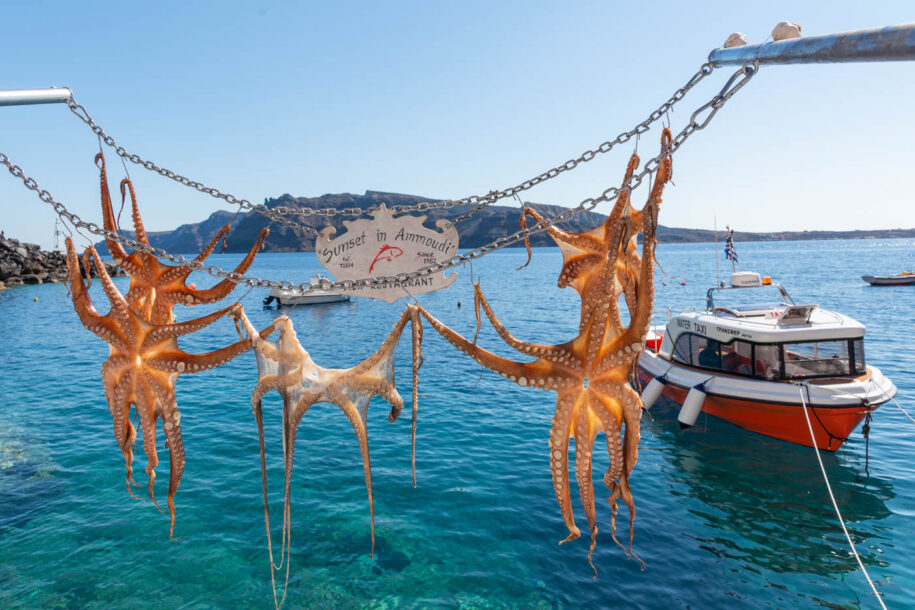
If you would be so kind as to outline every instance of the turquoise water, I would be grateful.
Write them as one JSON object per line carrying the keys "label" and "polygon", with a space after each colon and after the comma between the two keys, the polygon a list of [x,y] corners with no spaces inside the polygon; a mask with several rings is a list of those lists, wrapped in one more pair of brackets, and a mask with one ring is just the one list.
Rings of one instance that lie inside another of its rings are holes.
{"label": "turquoise water", "polygon": [[[336,406],[317,405],[300,427],[293,491],[293,548],[288,607],[735,607],[876,607],[867,584],[849,551],[828,499],[813,450],[768,439],[710,418],[681,433],[672,405],[659,403],[643,421],[640,460],[631,478],[637,505],[635,549],[648,565],[644,572],[609,539],[609,508],[600,501],[596,581],[587,563],[587,537],[559,547],[566,534],[552,490],[546,448],[555,395],[515,385],[481,368],[449,346],[426,325],[417,444],[417,489],[410,484],[409,407],[395,424],[387,423],[387,405],[377,398],[368,411],[378,534],[375,559],[371,559],[367,504],[356,438]],[[108,348],[79,324],[63,285],[40,285],[0,291],[0,372],[0,607],[159,608],[272,607],[262,507],[257,436],[248,398],[256,382],[254,356],[247,353],[220,369],[178,378],[178,392],[188,463],[177,499],[177,542],[168,541],[168,516],[129,498],[98,371]],[[900,403],[915,415],[915,357],[910,346],[915,326],[915,286],[871,288],[858,279],[862,273],[890,273],[915,266],[914,240],[738,243],[743,269],[757,269],[787,286],[797,302],[818,302],[867,324],[867,359],[896,381]],[[865,471],[865,444],[859,430],[837,454],[822,456],[858,550],[890,608],[915,604],[915,479],[912,466],[915,426],[891,403],[876,412]],[[559,343],[577,334],[578,294],[554,287],[561,259],[557,249],[537,249],[532,266],[515,273],[525,252],[505,249],[474,264],[474,271],[501,320],[522,340]],[[377,348],[404,307],[358,299],[348,304],[301,307],[290,313],[304,346],[325,367],[351,367]],[[658,275],[656,312],[702,306],[715,272],[712,244],[662,245],[658,257],[667,274],[685,275],[687,286]],[[475,327],[468,267],[450,289],[418,298],[433,314],[470,337]],[[274,395],[265,405],[274,530],[279,533],[281,490],[279,402]],[[252,273],[277,279],[306,280],[317,266],[314,254],[261,254]],[[206,351],[237,340],[230,320],[181,341],[187,351]],[[276,313],[261,306],[262,291],[241,299],[256,326],[268,325]],[[398,349],[400,392],[409,399],[409,342]],[[494,332],[484,327],[480,344],[511,357]],[[607,458],[597,451],[594,470],[599,491]],[[161,460],[157,491],[165,497],[168,460]],[[182,320],[215,308],[178,308]],[[91,290],[100,311],[108,308],[96,282]],[[231,266],[238,256],[215,255],[216,265]],[[574,489],[573,501],[580,528],[586,524]]]}

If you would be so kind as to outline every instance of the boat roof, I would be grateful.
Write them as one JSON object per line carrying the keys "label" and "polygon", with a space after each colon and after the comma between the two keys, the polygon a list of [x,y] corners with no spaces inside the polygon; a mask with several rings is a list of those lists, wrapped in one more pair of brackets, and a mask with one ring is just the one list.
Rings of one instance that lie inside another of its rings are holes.
{"label": "boat roof", "polygon": [[674,316],[667,324],[667,334],[671,341],[676,341],[680,334],[688,332],[708,337],[726,343],[736,338],[759,343],[778,343],[862,338],[865,333],[865,326],[859,322],[842,314],[823,309],[815,305],[796,305],[785,303],[763,303],[733,307],[717,307],[713,310],[686,312]]}

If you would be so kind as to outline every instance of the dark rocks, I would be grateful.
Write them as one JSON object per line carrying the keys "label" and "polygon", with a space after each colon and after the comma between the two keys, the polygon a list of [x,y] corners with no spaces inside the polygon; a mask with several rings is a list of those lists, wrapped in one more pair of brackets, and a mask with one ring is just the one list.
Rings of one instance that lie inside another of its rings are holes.
{"label": "dark rocks", "polygon": [[[38,245],[22,243],[17,240],[0,237],[0,291],[7,286],[61,282],[66,280],[67,272],[65,255],[61,252],[43,252]],[[112,263],[104,262],[106,269],[111,276],[119,276],[125,273]],[[97,276],[97,272],[93,266],[91,273],[93,277]]]}

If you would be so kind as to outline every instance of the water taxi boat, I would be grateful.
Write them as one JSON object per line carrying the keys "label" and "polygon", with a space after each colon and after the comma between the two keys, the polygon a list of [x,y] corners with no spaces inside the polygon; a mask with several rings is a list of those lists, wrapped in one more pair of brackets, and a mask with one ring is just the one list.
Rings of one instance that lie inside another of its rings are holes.
{"label": "water taxi boat", "polygon": [[[642,398],[647,409],[662,395],[681,405],[678,417],[682,429],[694,425],[701,411],[751,431],[806,446],[814,446],[807,420],[809,416],[817,448],[835,452],[862,421],[897,392],[896,386],[875,367],[865,364],[864,325],[846,316],[809,304],[797,305],[779,284],[766,287],[757,273],[736,273],[731,286],[709,289],[706,310],[685,312],[672,317],[665,327],[654,327],[639,363],[638,375],[643,384]],[[770,292],[770,299],[761,303],[724,306],[715,304],[715,296],[741,297],[733,300],[759,299],[763,292]],[[771,300],[776,288],[780,298]]]}
{"label": "water taxi boat", "polygon": [[307,292],[295,289],[271,288],[269,295],[264,299],[263,304],[269,306],[274,300],[280,306],[309,305],[349,301],[351,296],[330,289],[321,287],[327,279],[317,273],[310,279],[310,283],[313,288]]}
{"label": "water taxi boat", "polygon": [[900,285],[915,284],[915,272],[903,272],[903,273],[887,276],[872,276],[868,275],[862,276],[862,279],[868,283],[875,286],[894,285]]}

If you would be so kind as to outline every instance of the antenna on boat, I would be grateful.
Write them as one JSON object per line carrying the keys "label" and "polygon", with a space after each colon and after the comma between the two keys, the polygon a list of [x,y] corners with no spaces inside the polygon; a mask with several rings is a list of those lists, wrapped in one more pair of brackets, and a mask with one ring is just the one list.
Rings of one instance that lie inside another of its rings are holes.
{"label": "antenna on boat", "polygon": [[716,276],[716,286],[721,286],[719,268],[718,254],[717,227],[717,220],[715,216],[713,216],[714,231],[715,249]]}

